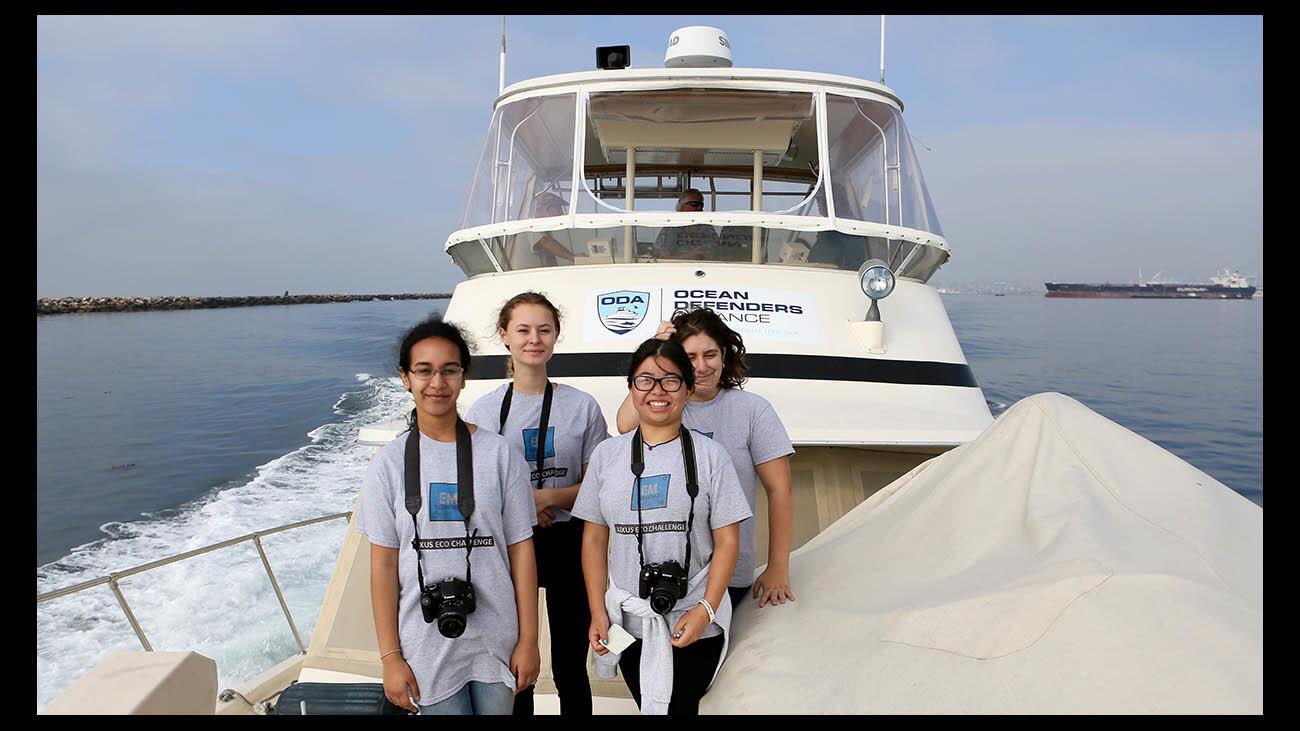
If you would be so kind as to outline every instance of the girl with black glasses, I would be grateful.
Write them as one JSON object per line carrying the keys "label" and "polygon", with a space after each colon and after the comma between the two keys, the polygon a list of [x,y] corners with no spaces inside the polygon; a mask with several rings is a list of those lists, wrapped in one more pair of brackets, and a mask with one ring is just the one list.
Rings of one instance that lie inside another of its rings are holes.
{"label": "girl with black glasses", "polygon": [[[671,321],[662,322],[655,337],[680,343],[696,373],[696,387],[685,407],[683,421],[691,429],[721,444],[731,457],[751,511],[755,509],[757,489],[760,481],[767,496],[769,537],[766,570],[756,578],[756,526],[752,520],[742,524],[740,555],[729,588],[733,603],[738,607],[747,594],[756,599],[759,607],[796,601],[789,576],[789,554],[791,549],[793,503],[789,457],[794,451],[790,438],[771,404],[761,396],[742,389],[747,369],[743,339],[709,308],[675,313]],[[638,413],[627,400],[617,414],[619,432],[629,431],[638,424]]]}
{"label": "girl with black glasses", "polygon": [[423,715],[510,714],[515,693],[535,682],[540,666],[537,629],[537,589],[532,527],[536,519],[523,461],[499,435],[460,420],[456,405],[471,363],[469,349],[458,327],[435,316],[406,332],[399,349],[399,375],[416,402],[407,431],[382,448],[372,461],[363,482],[356,528],[371,541],[371,598],[387,699],[392,703]]}
{"label": "girl with black glasses", "polygon": [[[732,603],[726,591],[739,550],[740,523],[751,516],[728,453],[713,440],[693,435],[682,426],[682,412],[694,386],[694,372],[684,350],[674,342],[650,338],[634,352],[627,375],[629,396],[641,423],[639,429],[601,443],[593,454],[572,514],[587,521],[582,543],[582,562],[591,617],[589,641],[597,656],[597,673],[612,678],[614,661],[643,713],[694,715],[725,654]],[[618,625],[636,640],[618,653],[620,631],[611,632],[611,625]]]}

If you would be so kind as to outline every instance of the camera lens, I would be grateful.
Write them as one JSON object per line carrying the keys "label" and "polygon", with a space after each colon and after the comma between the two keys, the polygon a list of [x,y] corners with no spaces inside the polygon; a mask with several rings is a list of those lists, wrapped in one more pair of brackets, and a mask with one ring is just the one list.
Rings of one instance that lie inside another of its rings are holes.
{"label": "camera lens", "polygon": [[655,590],[651,592],[650,603],[653,612],[663,615],[669,612],[676,602],[675,598],[670,592],[662,590]]}
{"label": "camera lens", "polygon": [[438,629],[443,636],[450,638],[456,638],[462,635],[466,627],[466,619],[465,615],[455,612],[446,612],[437,618]]}

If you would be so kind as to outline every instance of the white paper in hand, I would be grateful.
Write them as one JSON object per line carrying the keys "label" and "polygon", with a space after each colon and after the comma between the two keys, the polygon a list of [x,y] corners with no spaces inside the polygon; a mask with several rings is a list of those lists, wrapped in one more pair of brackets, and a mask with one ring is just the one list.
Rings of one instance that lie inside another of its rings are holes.
{"label": "white paper in hand", "polygon": [[620,653],[633,643],[637,639],[618,624],[614,624],[609,627],[608,634],[608,640],[602,640],[600,643],[613,653]]}

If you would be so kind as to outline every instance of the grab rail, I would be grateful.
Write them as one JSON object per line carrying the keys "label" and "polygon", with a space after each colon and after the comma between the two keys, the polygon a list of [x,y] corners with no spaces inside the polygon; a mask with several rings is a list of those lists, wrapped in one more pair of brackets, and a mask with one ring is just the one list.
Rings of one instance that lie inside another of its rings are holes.
{"label": "grab rail", "polygon": [[331,514],[255,532],[151,562],[67,587],[37,595],[37,604],[106,584],[111,588],[126,618],[146,651],[154,651],[120,589],[119,582],[123,578],[252,540],[255,546],[301,654],[305,654],[306,650],[282,592],[274,575],[261,542],[262,537],[318,523],[341,518],[350,520],[352,512],[347,512]]}

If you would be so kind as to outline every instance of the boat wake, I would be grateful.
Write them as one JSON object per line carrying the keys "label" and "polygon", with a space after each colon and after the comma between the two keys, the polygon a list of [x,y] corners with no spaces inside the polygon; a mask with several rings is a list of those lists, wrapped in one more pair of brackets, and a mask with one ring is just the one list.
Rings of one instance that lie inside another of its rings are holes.
{"label": "boat wake", "polygon": [[[102,526],[105,537],[73,549],[68,555],[36,569],[38,594],[264,529],[352,509],[373,448],[356,444],[359,427],[396,418],[411,402],[399,379],[357,374],[361,388],[342,394],[333,409],[339,418],[308,433],[311,443],[259,467],[251,480],[214,489],[208,496],[182,507]],[[123,579],[119,586],[154,650],[193,650],[217,661],[220,688],[233,687],[298,652],[254,545],[248,542]],[[109,586],[100,586],[37,605],[37,707],[38,711],[110,652],[142,649]],[[304,643],[308,644],[347,524],[337,519],[265,537],[262,543]]]}

